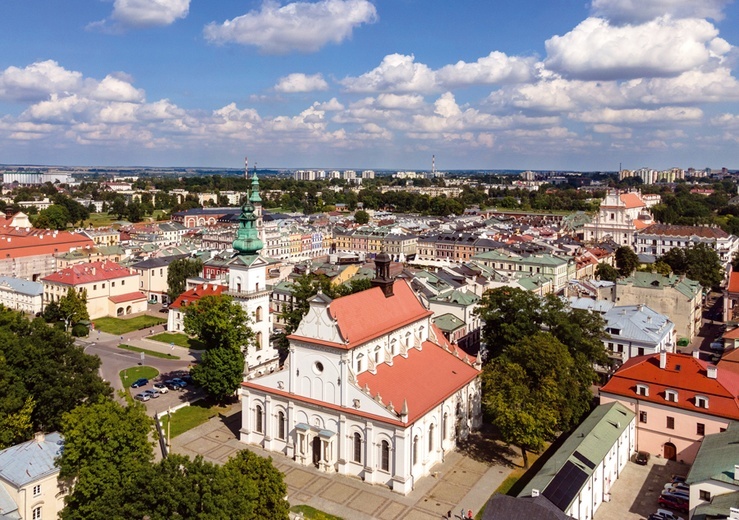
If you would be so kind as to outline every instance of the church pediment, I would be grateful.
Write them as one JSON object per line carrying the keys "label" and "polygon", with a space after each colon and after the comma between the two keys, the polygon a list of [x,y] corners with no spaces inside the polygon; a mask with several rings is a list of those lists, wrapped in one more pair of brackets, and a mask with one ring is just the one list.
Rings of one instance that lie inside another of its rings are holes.
{"label": "church pediment", "polygon": [[266,267],[269,263],[263,258],[259,255],[237,255],[232,258],[229,262],[229,266],[233,268],[244,267],[252,268],[261,267]]}
{"label": "church pediment", "polygon": [[345,341],[341,334],[338,323],[331,315],[329,309],[332,299],[321,293],[319,293],[310,299],[310,307],[307,314],[301,321],[294,335],[337,344],[343,345]]}

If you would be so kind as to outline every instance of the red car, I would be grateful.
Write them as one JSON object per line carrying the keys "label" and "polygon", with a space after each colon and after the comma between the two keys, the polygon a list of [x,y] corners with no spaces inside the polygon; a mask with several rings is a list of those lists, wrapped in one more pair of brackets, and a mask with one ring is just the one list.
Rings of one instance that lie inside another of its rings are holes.
{"label": "red car", "polygon": [[658,504],[665,507],[679,511],[687,513],[689,510],[689,505],[688,501],[682,498],[668,494],[663,493],[658,500]]}

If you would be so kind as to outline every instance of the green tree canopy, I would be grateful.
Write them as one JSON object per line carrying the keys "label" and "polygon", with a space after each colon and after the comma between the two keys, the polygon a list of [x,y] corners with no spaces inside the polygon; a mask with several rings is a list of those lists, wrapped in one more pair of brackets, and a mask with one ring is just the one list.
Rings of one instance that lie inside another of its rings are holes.
{"label": "green tree canopy", "polygon": [[186,287],[186,281],[188,278],[200,275],[203,267],[201,259],[183,258],[172,261],[169,266],[167,275],[168,293],[169,302],[172,302],[184,292]]}
{"label": "green tree canopy", "polygon": [[187,333],[198,337],[209,349],[220,348],[229,348],[246,349],[253,340],[254,336],[253,332],[249,326],[250,318],[242,306],[234,302],[230,296],[220,295],[209,295],[183,307],[184,311],[184,328]]}
{"label": "green tree canopy", "polygon": [[40,211],[34,222],[34,226],[38,228],[62,230],[66,229],[67,225],[71,220],[71,217],[68,210],[64,206],[53,204],[47,208]]}
{"label": "green tree canopy", "polygon": [[[19,425],[29,412],[33,431],[54,431],[60,429],[62,415],[84,402],[111,396],[111,387],[99,377],[100,361],[98,357],[85,354],[83,348],[75,344],[73,338],[62,330],[50,327],[41,318],[31,321],[20,313],[0,307],[0,369],[0,423],[9,424],[10,416]],[[25,427],[14,436],[15,440],[26,440],[29,433]]]}
{"label": "green tree canopy", "polygon": [[506,348],[539,331],[543,320],[542,313],[542,299],[532,292],[517,288],[502,287],[485,292],[480,300],[477,314],[485,323],[482,335],[490,353],[494,358],[501,354]]}
{"label": "green tree canopy", "polygon": [[715,250],[702,242],[687,248],[674,248],[658,259],[658,262],[663,262],[669,265],[673,272],[678,275],[685,275],[690,279],[698,282],[705,288],[711,288],[719,286],[723,278],[723,268],[719,257]]}
{"label": "green tree canopy", "polygon": [[69,287],[66,294],[59,299],[58,306],[58,314],[65,326],[65,330],[69,331],[73,326],[82,321],[89,321],[89,314],[87,308],[87,294],[84,290],[80,293]]}
{"label": "green tree canopy", "polygon": [[628,246],[620,246],[615,253],[615,261],[620,275],[626,277],[630,276],[639,267],[640,263],[637,254]]}
{"label": "green tree canopy", "polygon": [[216,401],[222,402],[234,395],[244,377],[245,365],[244,353],[237,347],[228,346],[207,349],[203,354],[200,362],[191,369],[191,374],[196,384],[202,387],[207,394]]}
{"label": "green tree canopy", "polygon": [[595,272],[596,277],[601,280],[606,281],[610,281],[614,282],[618,279],[619,275],[618,270],[609,264],[604,262],[600,262],[597,266]]}
{"label": "green tree canopy", "polygon": [[362,225],[368,223],[370,219],[369,213],[363,210],[359,210],[355,212],[354,217],[354,221],[358,224]]}

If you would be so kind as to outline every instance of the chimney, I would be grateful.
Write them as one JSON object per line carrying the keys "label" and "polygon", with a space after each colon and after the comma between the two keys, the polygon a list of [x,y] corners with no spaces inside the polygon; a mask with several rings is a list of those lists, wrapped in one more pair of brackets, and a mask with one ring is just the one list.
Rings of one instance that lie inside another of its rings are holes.
{"label": "chimney", "polygon": [[708,365],[707,368],[707,377],[711,379],[717,379],[717,370],[718,370],[717,366],[713,365]]}
{"label": "chimney", "polygon": [[538,497],[540,495],[540,491],[537,489],[532,489],[531,492],[531,497]]}
{"label": "chimney", "polygon": [[731,507],[730,510],[730,514],[729,519],[732,520],[739,520],[739,508]]}
{"label": "chimney", "polygon": [[660,369],[664,369],[666,368],[667,360],[667,353],[666,351],[663,347],[660,351],[659,364]]}
{"label": "chimney", "polygon": [[695,359],[700,359],[700,351],[698,350],[694,350],[692,354]]}
{"label": "chimney", "polygon": [[34,435],[34,441],[38,443],[44,442],[45,440],[45,436],[44,432],[36,432]]}
{"label": "chimney", "polygon": [[734,469],[734,480],[739,481],[739,464],[735,464]]}

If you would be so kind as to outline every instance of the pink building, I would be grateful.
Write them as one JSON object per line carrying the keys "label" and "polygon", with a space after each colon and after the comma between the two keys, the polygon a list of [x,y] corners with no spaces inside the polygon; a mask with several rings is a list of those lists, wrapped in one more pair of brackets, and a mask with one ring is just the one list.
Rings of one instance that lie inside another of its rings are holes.
{"label": "pink building", "polygon": [[637,419],[637,449],[672,460],[679,460],[692,465],[704,435],[723,432],[730,422],[739,418],[739,374],[724,370],[692,356],[662,352],[663,353],[632,358],[619,368],[607,384],[600,389],[601,405],[617,401],[635,412]]}

